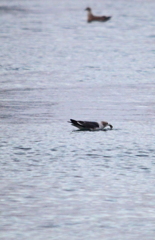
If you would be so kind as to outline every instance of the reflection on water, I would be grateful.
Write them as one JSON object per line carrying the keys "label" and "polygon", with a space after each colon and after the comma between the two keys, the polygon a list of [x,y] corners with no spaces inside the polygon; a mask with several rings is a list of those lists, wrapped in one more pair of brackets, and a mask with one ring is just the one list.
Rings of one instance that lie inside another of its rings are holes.
{"label": "reflection on water", "polygon": [[[1,33],[0,40],[3,46],[1,50],[0,120],[1,130],[0,145],[1,207],[1,239],[46,239],[63,240],[71,239],[75,240],[84,239],[99,240],[103,238],[107,240],[117,239],[136,240],[140,237],[143,240],[154,240],[155,202],[154,179],[155,161],[155,150],[153,126],[155,117],[154,106],[154,1],[144,1],[116,2],[112,0],[108,3],[91,5],[95,12],[104,10],[103,14],[113,15],[112,20],[104,24],[98,23],[87,24],[84,10],[87,4],[81,1],[73,1],[68,0],[64,2],[52,1],[41,2],[33,1],[19,2],[15,0],[11,2],[2,1],[0,8],[1,16]],[[109,121],[114,127],[113,131],[78,131],[67,122],[71,118],[94,121]]]}

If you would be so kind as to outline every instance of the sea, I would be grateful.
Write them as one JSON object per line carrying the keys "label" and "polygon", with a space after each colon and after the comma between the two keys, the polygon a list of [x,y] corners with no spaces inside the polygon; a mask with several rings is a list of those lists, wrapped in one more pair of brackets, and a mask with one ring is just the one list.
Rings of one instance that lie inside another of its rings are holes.
{"label": "sea", "polygon": [[[97,0],[0,0],[0,7],[0,240],[139,240],[155,240],[155,235],[155,0]],[[106,121],[113,125],[113,130],[97,131],[80,131],[69,123],[70,119],[89,121]],[[94,15],[102,15],[111,16],[110,21],[87,23],[87,16],[86,7],[91,7]]]}

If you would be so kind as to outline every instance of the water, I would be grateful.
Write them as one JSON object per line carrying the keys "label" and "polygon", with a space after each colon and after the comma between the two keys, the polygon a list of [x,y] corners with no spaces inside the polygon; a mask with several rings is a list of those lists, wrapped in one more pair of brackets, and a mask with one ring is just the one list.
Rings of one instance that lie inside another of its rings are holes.
{"label": "water", "polygon": [[[0,235],[2,240],[25,240],[29,239],[38,240],[48,239],[57,240],[101,240],[138,240],[154,240],[155,236],[155,173],[155,153],[154,130],[155,112],[154,107],[155,85],[154,81],[155,71],[155,17],[154,13],[155,5],[154,1],[137,0],[133,1],[88,1],[36,1],[6,1],[2,0],[0,4],[1,24],[0,44],[1,48],[0,57],[1,84],[0,89],[0,126],[1,130],[0,141],[0,168],[1,220]],[[111,131],[85,132],[77,131],[67,122],[70,118],[82,120],[102,120],[110,122],[115,128]],[[108,22],[87,24],[84,10],[88,5],[92,7],[94,13],[99,14],[111,15],[112,19]]]}

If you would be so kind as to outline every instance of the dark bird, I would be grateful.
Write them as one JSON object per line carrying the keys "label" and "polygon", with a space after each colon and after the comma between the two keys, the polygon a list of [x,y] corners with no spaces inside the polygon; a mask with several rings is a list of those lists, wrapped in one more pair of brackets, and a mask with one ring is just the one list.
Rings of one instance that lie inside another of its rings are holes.
{"label": "dark bird", "polygon": [[87,7],[85,10],[88,12],[87,19],[88,24],[89,23],[93,21],[97,21],[104,22],[110,20],[111,16],[96,16],[92,14],[91,8]]}
{"label": "dark bird", "polygon": [[103,121],[99,122],[101,123],[89,121],[79,121],[71,119],[70,120],[69,124],[70,123],[74,126],[80,129],[81,130],[88,130],[90,131],[103,130],[104,128],[109,126],[111,130],[113,127],[113,126],[107,122]]}

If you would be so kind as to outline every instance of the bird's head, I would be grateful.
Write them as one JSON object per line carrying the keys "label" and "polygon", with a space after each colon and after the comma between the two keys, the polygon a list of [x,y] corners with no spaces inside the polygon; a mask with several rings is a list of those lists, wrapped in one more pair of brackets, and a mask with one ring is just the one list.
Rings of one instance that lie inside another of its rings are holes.
{"label": "bird's head", "polygon": [[91,10],[92,9],[88,7],[84,10],[90,12]]}

